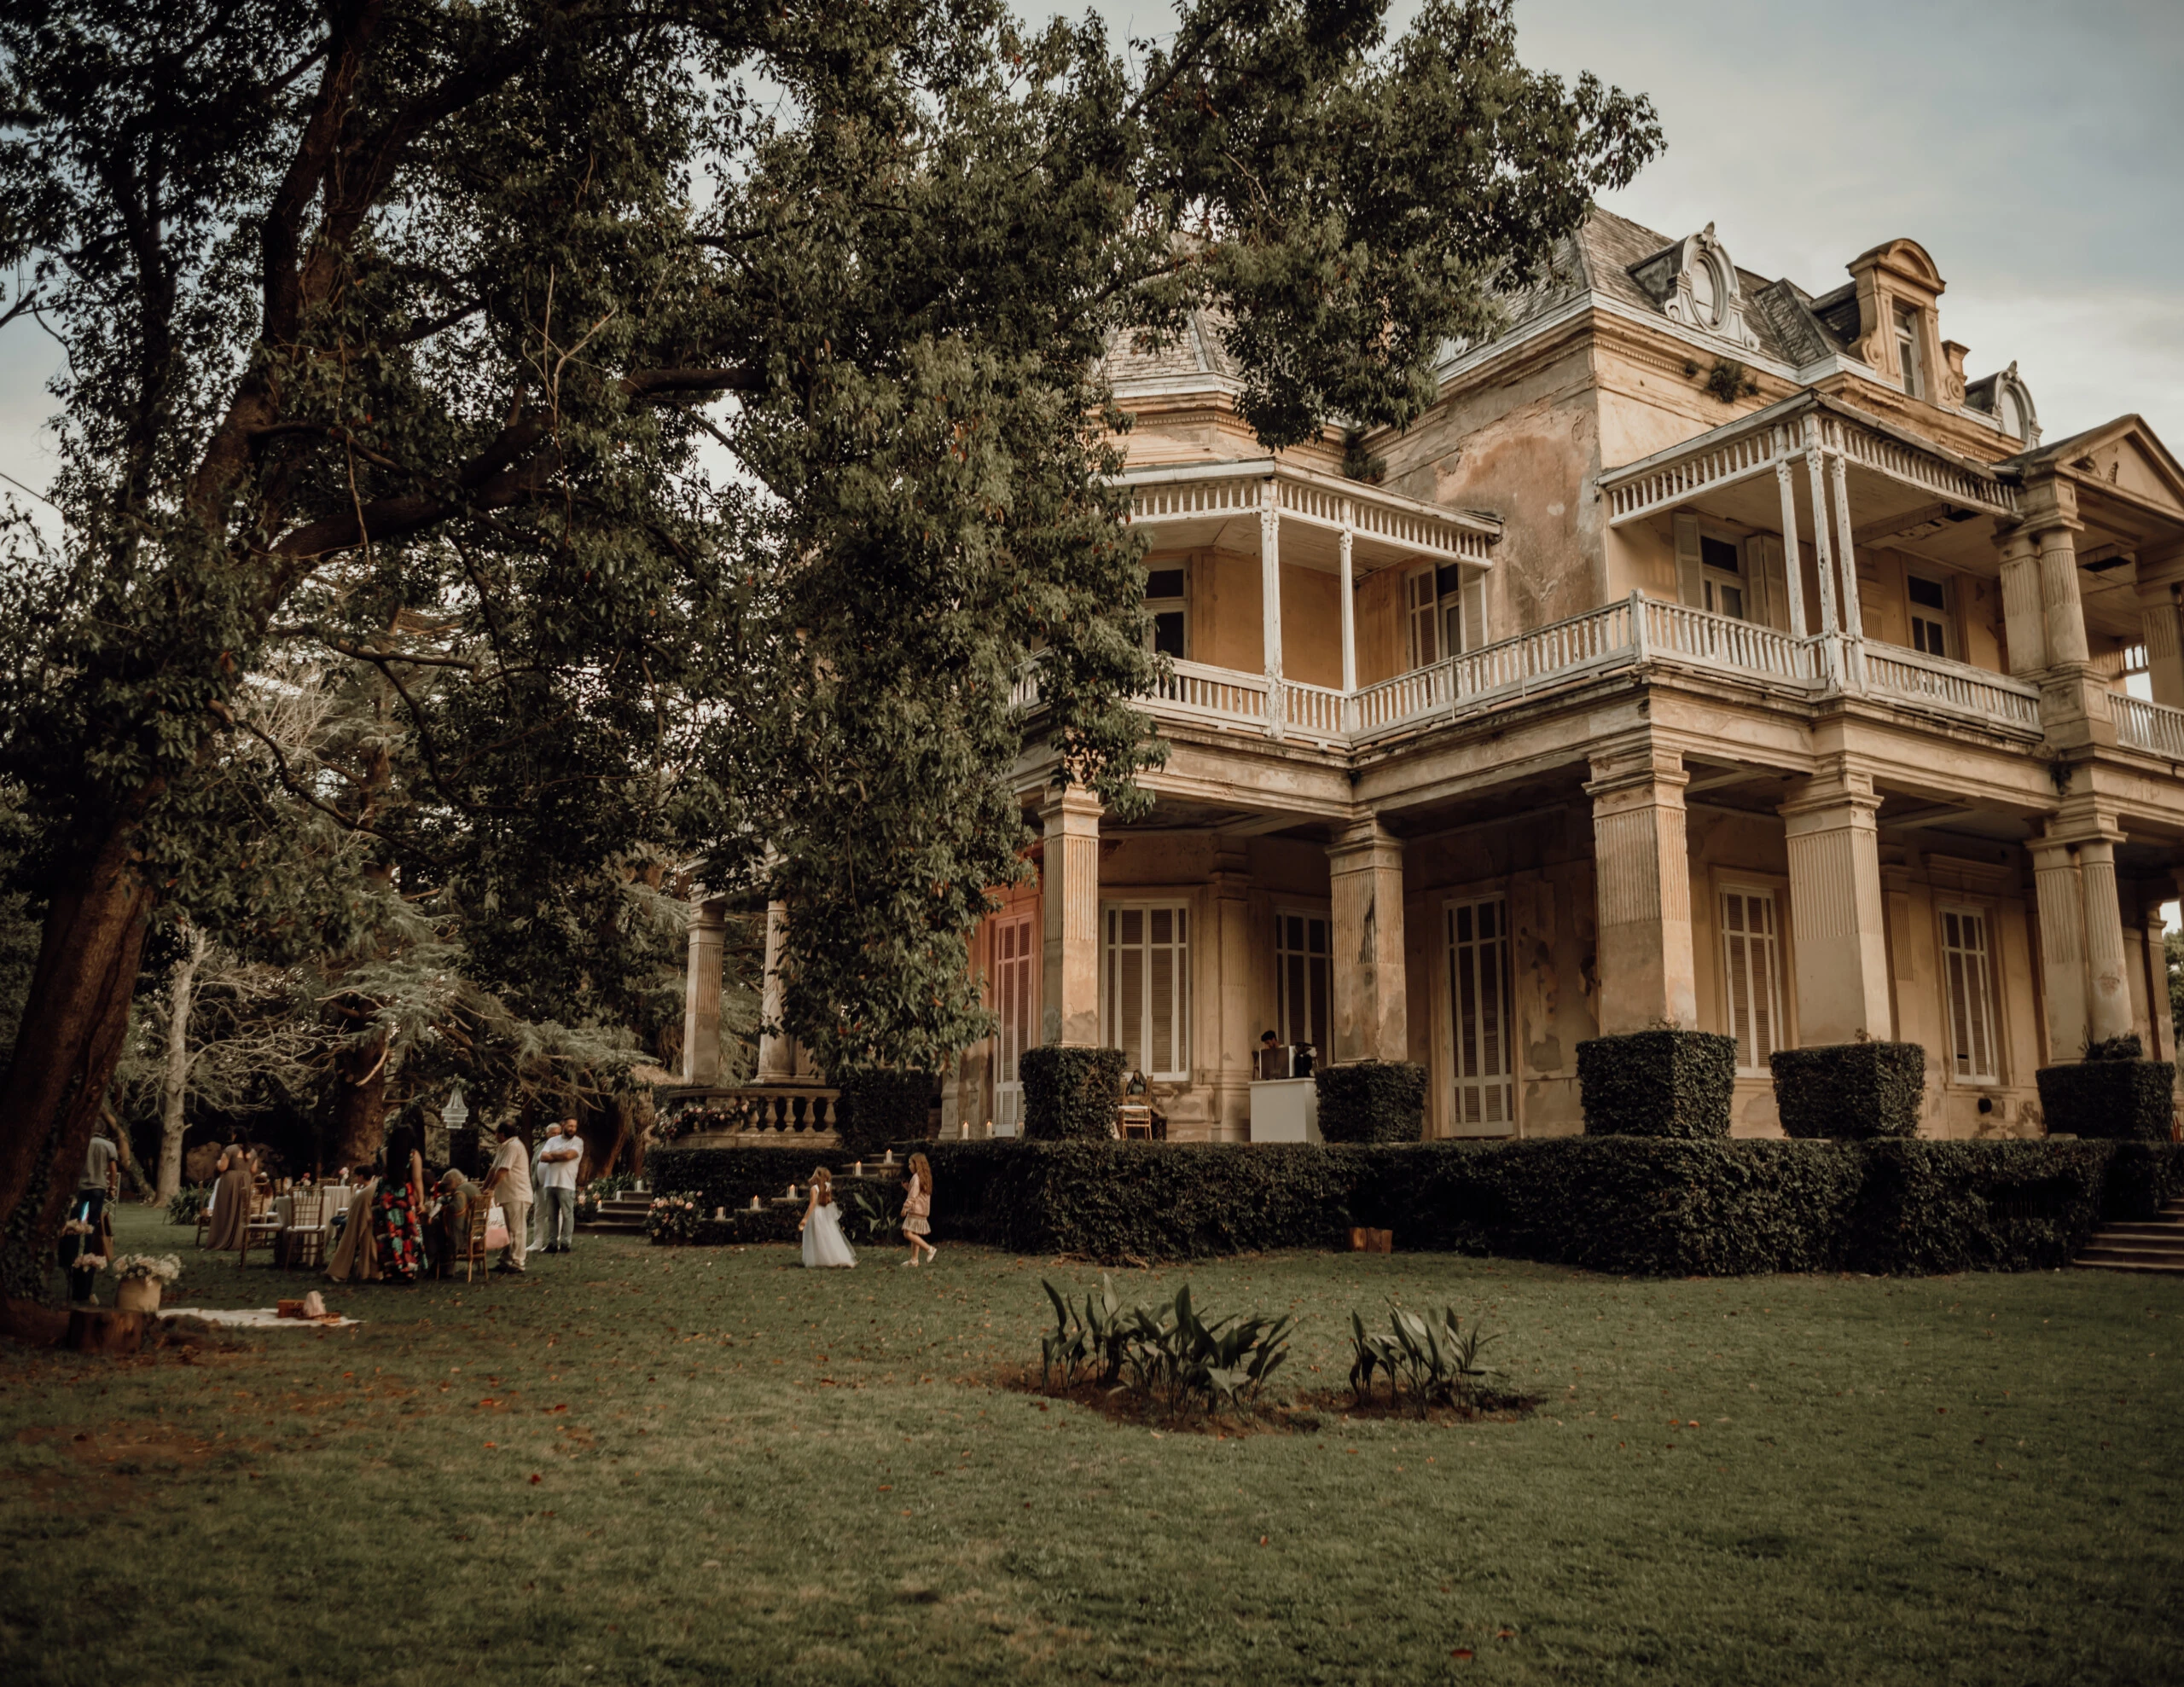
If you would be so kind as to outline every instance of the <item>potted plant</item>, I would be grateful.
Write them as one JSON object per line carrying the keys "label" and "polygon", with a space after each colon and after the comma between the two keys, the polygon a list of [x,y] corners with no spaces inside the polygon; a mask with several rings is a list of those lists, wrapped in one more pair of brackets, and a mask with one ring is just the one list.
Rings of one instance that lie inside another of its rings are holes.
{"label": "potted plant", "polygon": [[119,1255],[113,1261],[112,1270],[119,1280],[115,1301],[117,1309],[128,1312],[156,1312],[160,1302],[164,1285],[178,1276],[182,1267],[178,1256],[171,1255],[161,1256],[136,1254]]}

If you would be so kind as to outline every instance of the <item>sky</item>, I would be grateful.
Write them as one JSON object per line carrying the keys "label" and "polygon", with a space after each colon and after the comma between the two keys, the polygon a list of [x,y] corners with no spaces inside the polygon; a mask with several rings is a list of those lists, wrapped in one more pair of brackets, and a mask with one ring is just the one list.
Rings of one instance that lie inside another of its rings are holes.
{"label": "sky", "polygon": [[[1930,251],[1949,286],[1941,306],[1943,333],[1971,347],[1966,368],[1975,378],[2017,361],[2049,440],[2134,411],[2184,455],[2184,6],[2176,0],[1835,0],[1825,8],[1773,0],[1517,0],[1520,50],[1528,63],[1569,76],[1582,69],[1653,97],[1666,132],[1668,152],[1609,206],[1674,238],[1710,223],[1741,267],[1822,293],[1843,282],[1848,260],[1886,240],[1908,235]],[[53,341],[21,318],[0,333],[0,476],[43,490],[55,468],[43,426],[55,405],[44,387],[58,363]],[[1167,7],[1145,0],[1113,0],[1101,8],[1118,35],[1169,29]]]}

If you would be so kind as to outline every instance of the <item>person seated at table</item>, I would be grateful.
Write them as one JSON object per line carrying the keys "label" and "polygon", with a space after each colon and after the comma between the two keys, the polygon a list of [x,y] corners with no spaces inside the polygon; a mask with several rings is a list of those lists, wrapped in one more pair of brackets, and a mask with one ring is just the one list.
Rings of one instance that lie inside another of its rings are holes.
{"label": "person seated at table", "polygon": [[223,1151],[217,1168],[216,1181],[211,1203],[211,1224],[204,1245],[213,1251],[238,1250],[242,1247],[251,1209],[256,1168],[253,1154],[240,1137]]}
{"label": "person seated at table", "polygon": [[482,1192],[460,1170],[450,1168],[439,1181],[439,1205],[430,1229],[429,1239],[436,1272],[444,1276],[451,1264],[460,1262],[468,1246],[472,1215],[483,1203]]}

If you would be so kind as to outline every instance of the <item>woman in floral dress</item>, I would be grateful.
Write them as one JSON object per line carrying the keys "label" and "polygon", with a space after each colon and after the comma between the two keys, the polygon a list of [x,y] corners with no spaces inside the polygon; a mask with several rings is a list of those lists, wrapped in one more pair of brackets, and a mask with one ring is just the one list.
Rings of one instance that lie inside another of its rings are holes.
{"label": "woman in floral dress", "polygon": [[424,1174],[413,1131],[407,1126],[398,1126],[388,1133],[384,1165],[371,1211],[379,1274],[382,1279],[415,1284],[424,1264],[422,1222]]}

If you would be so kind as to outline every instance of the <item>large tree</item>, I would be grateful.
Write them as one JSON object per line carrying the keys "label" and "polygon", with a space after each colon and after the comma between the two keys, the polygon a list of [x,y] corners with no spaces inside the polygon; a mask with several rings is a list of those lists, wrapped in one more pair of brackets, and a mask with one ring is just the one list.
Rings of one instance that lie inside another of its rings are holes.
{"label": "large tree", "polygon": [[1506,0],[1430,1],[1400,39],[1385,36],[1380,0],[1182,0],[1173,35],[1119,55],[1095,19],[1026,29],[988,0],[19,0],[0,14],[0,253],[68,355],[60,408],[59,546],[17,547],[0,606],[0,774],[25,792],[46,921],[32,994],[0,1093],[0,1207],[19,1245],[49,1232],[119,1054],[148,917],[166,901],[213,933],[273,913],[296,886],[231,824],[249,679],[316,653],[372,668],[401,730],[346,785],[282,775],[288,798],[363,840],[330,896],[441,897],[463,908],[468,961],[538,1012],[610,994],[621,896],[668,846],[703,850],[713,887],[768,881],[793,902],[792,1023],[833,1060],[930,1061],[979,1028],[965,944],[990,885],[1019,871],[1010,678],[1035,648],[1069,773],[1121,802],[1148,756],[1138,556],[1113,490],[1100,356],[1116,335],[1172,333],[1193,308],[1214,308],[1244,370],[1242,411],[1268,443],[1403,422],[1430,401],[1439,348],[1491,326],[1496,278],[1530,274],[1603,185],[1620,185],[1658,143],[1645,101],[1525,70]]}

